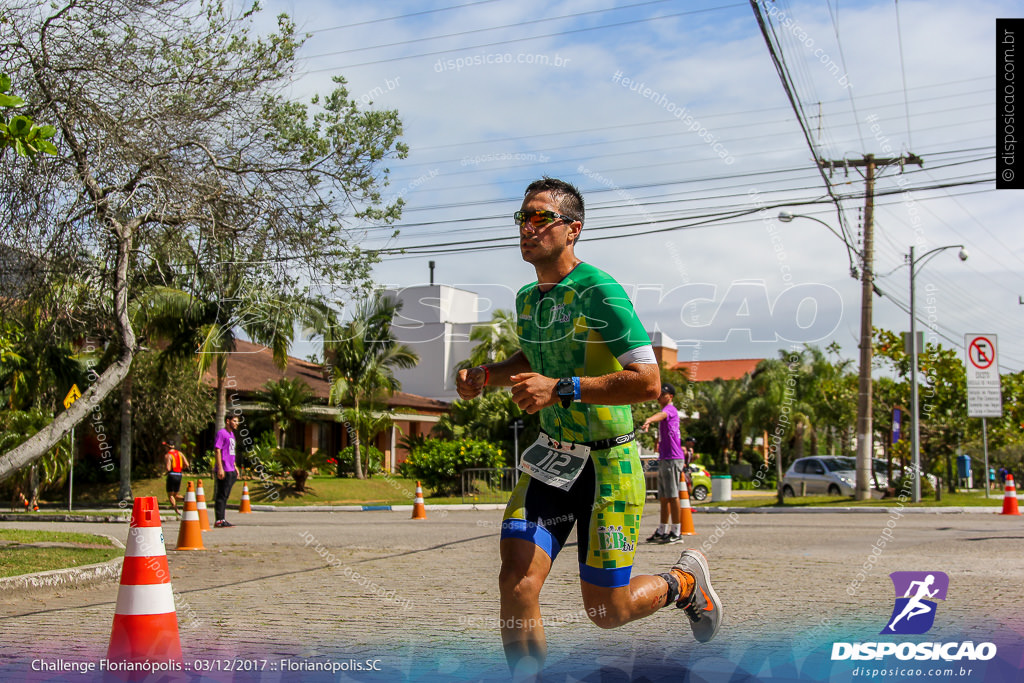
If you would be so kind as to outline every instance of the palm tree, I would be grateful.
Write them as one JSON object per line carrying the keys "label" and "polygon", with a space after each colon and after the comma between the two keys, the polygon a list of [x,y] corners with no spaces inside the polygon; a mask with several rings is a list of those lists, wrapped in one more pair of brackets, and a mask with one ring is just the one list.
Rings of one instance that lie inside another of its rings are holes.
{"label": "palm tree", "polygon": [[734,380],[719,379],[701,384],[698,397],[700,411],[710,424],[716,435],[720,446],[721,466],[725,467],[729,465],[729,451],[733,446],[736,435],[742,428],[745,404],[749,399],[749,374],[742,378]]}
{"label": "palm tree", "polygon": [[304,418],[308,413],[308,407],[315,401],[312,390],[306,382],[300,378],[290,380],[282,378],[275,382],[270,380],[264,384],[262,391],[258,392],[258,397],[274,426],[275,439],[279,449],[284,447],[285,435],[291,424]]}
{"label": "palm tree", "polygon": [[[358,305],[352,320],[341,324],[330,316],[324,320],[323,339],[323,350],[325,362],[329,370],[331,385],[329,401],[332,405],[350,404],[350,434],[354,451],[355,477],[364,479],[360,449],[360,436],[358,427],[362,419],[362,413],[384,394],[391,394],[401,388],[393,373],[394,368],[413,368],[418,362],[418,356],[407,346],[396,341],[391,328],[394,316],[401,309],[401,304],[378,293],[365,299]],[[342,476],[340,460],[338,476]]]}
{"label": "palm tree", "polygon": [[513,311],[502,309],[496,309],[489,324],[475,326],[470,333],[470,340],[478,342],[476,346],[472,349],[470,357],[456,365],[455,372],[488,363],[499,362],[506,360],[520,350],[520,342],[516,329],[516,317]]}

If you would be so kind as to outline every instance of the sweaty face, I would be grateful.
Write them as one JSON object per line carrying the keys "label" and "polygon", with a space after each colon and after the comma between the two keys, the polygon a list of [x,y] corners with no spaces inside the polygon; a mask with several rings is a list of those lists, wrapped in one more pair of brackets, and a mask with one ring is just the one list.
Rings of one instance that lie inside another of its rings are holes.
{"label": "sweaty face", "polygon": [[[557,219],[542,227],[534,227],[528,222],[519,227],[521,253],[524,261],[534,264],[539,264],[556,261],[571,244],[575,237],[575,232],[568,221]],[[561,213],[557,203],[549,191],[532,194],[525,198],[521,208],[522,212],[545,211]]]}

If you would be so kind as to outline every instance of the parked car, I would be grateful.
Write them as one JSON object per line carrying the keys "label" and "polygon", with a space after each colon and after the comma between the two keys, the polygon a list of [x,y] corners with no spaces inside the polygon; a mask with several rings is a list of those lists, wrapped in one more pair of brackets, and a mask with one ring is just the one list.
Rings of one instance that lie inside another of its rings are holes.
{"label": "parked car", "polygon": [[[854,457],[843,456],[818,455],[799,459],[792,464],[785,474],[783,480],[783,496],[800,495],[802,490],[808,495],[854,495],[856,486],[856,461]],[[889,486],[888,472],[890,467],[884,459],[877,458],[873,460],[873,487],[878,490],[883,490]],[[937,478],[930,474],[924,474],[934,487],[937,483]],[[894,467],[894,475],[899,477],[899,468],[897,463]]]}
{"label": "parked car", "polygon": [[[698,502],[706,500],[710,494],[711,488],[710,474],[703,466],[697,463],[690,463],[689,468],[693,485],[693,490],[689,492],[690,498]],[[648,495],[657,496],[657,475],[658,471],[657,456],[641,456],[642,463],[643,463]]]}
{"label": "parked car", "polygon": [[690,493],[690,497],[699,502],[706,500],[711,490],[711,480],[709,472],[701,465],[697,463],[689,463],[689,468],[693,485],[693,489]]}
{"label": "parked car", "polygon": [[797,495],[853,495],[855,491],[856,463],[855,458],[846,456],[822,456],[803,457],[793,462],[783,477],[783,495],[789,497]]}

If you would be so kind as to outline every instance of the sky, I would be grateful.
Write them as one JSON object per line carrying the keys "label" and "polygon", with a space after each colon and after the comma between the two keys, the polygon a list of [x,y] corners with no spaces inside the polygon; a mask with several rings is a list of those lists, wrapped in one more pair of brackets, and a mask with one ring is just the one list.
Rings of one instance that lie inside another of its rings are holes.
{"label": "sky", "polygon": [[[277,13],[288,13],[307,34],[289,95],[302,99],[330,90],[332,76],[344,76],[352,98],[367,108],[399,111],[409,158],[390,161],[385,197],[406,202],[397,237],[379,226],[352,224],[366,247],[407,251],[387,254],[373,273],[381,286],[406,287],[428,282],[428,261],[436,262],[435,281],[480,293],[482,322],[497,308],[513,308],[515,290],[536,278],[519,254],[512,216],[528,183],[544,174],[566,180],[583,190],[588,212],[576,256],[608,272],[627,288],[645,326],[677,341],[680,360],[772,357],[792,344],[840,345],[843,358],[857,359],[862,285],[850,275],[863,247],[864,168],[842,162],[916,154],[924,165],[884,165],[876,171],[874,225],[874,326],[897,331],[909,330],[909,252],[963,244],[970,255],[964,262],[952,248],[919,260],[916,281],[919,328],[929,340],[963,351],[964,333],[996,333],[1003,372],[1024,370],[1024,191],[995,189],[996,18],[1020,14],[1019,2],[763,1],[761,7],[808,133],[800,126],[749,2],[636,0],[374,2],[267,0],[259,25],[269,29]],[[775,219],[781,209],[801,216],[786,224]],[[837,162],[832,169],[819,172],[814,157]],[[823,172],[831,182],[843,211],[829,197]]]}

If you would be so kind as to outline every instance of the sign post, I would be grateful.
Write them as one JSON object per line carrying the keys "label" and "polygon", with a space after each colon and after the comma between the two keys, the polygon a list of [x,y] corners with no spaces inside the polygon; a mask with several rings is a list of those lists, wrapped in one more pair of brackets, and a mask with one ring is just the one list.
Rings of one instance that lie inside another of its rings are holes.
{"label": "sign post", "polygon": [[[69,459],[69,479],[68,502],[68,512],[72,511],[73,474],[74,460],[75,436],[74,427],[72,427],[71,434],[71,441]],[[71,388],[63,401],[63,404],[66,410],[70,408],[77,399],[82,396],[77,384],[73,384]]]}
{"label": "sign post", "polygon": [[967,398],[968,402],[968,417],[982,417],[983,435],[984,467],[984,476],[987,498],[990,494],[990,489],[987,436],[987,417],[1002,417],[1002,404],[1000,378],[997,359],[997,336],[993,334],[967,333],[965,337]]}

